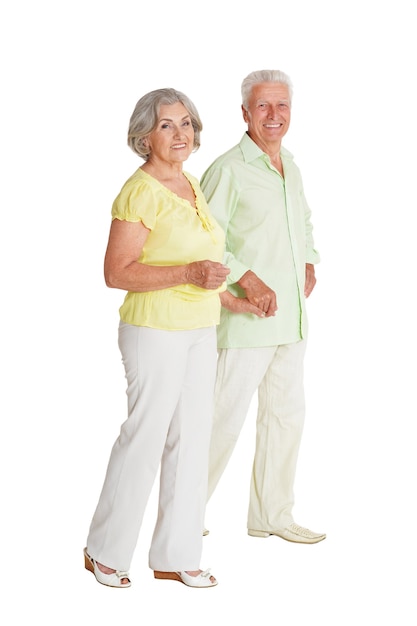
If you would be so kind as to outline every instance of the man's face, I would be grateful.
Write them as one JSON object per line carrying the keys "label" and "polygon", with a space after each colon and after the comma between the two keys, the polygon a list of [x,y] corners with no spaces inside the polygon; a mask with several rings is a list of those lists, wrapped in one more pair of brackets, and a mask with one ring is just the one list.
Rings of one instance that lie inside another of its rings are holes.
{"label": "man's face", "polygon": [[290,99],[288,87],[284,84],[271,82],[257,84],[253,87],[247,110],[242,107],[243,115],[245,121],[248,125],[248,133],[252,140],[262,149],[267,153],[280,147],[282,139],[288,130],[291,116]]}

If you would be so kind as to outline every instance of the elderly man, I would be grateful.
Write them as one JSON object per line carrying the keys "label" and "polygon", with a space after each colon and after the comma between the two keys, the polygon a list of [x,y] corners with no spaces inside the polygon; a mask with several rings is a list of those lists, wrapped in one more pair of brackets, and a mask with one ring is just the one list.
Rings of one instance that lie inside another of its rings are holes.
{"label": "elderly man", "polygon": [[305,199],[301,176],[291,154],[281,144],[290,124],[292,87],[289,77],[279,70],[262,70],[250,73],[242,82],[242,110],[247,129],[240,143],[216,159],[203,175],[201,185],[212,212],[226,233],[226,262],[231,271],[228,280],[228,291],[222,294],[222,317],[218,332],[218,360],[214,416],[209,465],[209,499],[212,494],[232,454],[254,394],[258,390],[258,405],[256,446],[251,480],[248,519],[248,535],[258,537],[278,536],[289,541],[312,544],[325,539],[326,535],[314,532],[295,523],[292,514],[294,499],[293,489],[298,453],[303,429],[305,410],[303,382],[303,368],[307,331],[306,300],[316,284],[314,265],[320,258],[314,247],[309,208]]}

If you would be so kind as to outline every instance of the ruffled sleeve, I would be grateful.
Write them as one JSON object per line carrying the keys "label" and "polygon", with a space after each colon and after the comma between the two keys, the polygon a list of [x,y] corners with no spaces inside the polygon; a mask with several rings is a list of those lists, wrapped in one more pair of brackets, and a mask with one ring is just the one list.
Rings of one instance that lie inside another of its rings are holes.
{"label": "ruffled sleeve", "polygon": [[155,200],[155,191],[146,179],[144,179],[138,171],[133,176],[128,179],[114,201],[112,207],[112,219],[117,219],[132,222],[136,222],[141,221],[147,228],[151,230],[155,227],[157,208],[157,203]]}

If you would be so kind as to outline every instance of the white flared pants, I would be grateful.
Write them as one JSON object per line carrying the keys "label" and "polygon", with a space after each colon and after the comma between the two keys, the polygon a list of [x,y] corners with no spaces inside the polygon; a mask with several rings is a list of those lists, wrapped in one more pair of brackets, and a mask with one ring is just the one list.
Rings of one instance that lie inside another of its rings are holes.
{"label": "white flared pants", "polygon": [[305,408],[303,381],[303,366],[306,345],[304,340],[297,343],[263,348],[223,349],[219,351],[215,392],[215,404],[212,435],[209,458],[209,475],[208,498],[210,498],[230,458],[240,433],[254,393],[258,389],[258,408],[256,432],[256,445],[251,480],[247,528],[258,530],[274,530],[284,528],[293,521],[292,512],[294,501],[293,489],[299,448],[304,424]]}
{"label": "white flared pants", "polygon": [[149,565],[151,569],[164,571],[199,570],[202,547],[202,533],[207,494],[208,453],[212,420],[214,383],[216,367],[216,327],[182,331],[166,331],[134,326],[120,322],[119,343],[127,380],[128,418],[121,426],[120,435],[113,446],[101,495],[91,524],[87,542],[88,553],[97,561],[109,567],[125,571],[129,569],[149,496],[160,465],[160,483],[158,515],[149,553]]}

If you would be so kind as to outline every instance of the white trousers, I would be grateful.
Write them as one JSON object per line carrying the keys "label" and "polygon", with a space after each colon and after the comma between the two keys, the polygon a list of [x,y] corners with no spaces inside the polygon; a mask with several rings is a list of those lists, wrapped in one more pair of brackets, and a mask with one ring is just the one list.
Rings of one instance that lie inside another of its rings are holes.
{"label": "white trousers", "polygon": [[127,381],[128,417],[121,427],[120,434],[113,447],[102,491],[90,528],[87,543],[88,553],[99,562],[114,569],[129,570],[146,506],[159,466],[161,466],[158,515],[149,553],[149,568],[162,571],[199,570],[202,547],[202,533],[207,495],[208,452],[212,422],[214,385],[216,366],[216,327],[182,331],[166,331],[134,326],[121,322],[119,329],[119,345],[122,355]]}
{"label": "white trousers", "polygon": [[293,521],[292,512],[294,501],[293,489],[299,448],[304,424],[305,408],[303,381],[303,367],[306,344],[304,339],[298,343],[262,348],[223,349],[219,351],[215,392],[215,408],[209,458],[209,475],[208,498],[210,498],[230,458],[240,433],[254,393],[258,389],[258,409],[256,431],[256,445],[251,478],[248,518],[248,528],[256,530],[275,530],[284,528]]}

